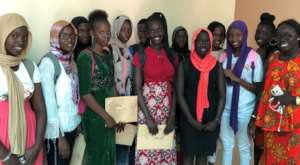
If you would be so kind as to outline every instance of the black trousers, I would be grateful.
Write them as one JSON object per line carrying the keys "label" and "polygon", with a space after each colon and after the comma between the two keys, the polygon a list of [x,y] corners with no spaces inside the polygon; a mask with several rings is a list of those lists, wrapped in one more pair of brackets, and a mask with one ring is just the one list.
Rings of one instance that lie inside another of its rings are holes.
{"label": "black trousers", "polygon": [[48,165],[69,165],[70,163],[71,158],[74,145],[74,142],[77,134],[77,130],[75,129],[74,131],[70,132],[64,133],[67,140],[69,144],[70,148],[70,157],[67,159],[63,159],[59,156],[58,139],[46,139],[45,142],[46,154]]}

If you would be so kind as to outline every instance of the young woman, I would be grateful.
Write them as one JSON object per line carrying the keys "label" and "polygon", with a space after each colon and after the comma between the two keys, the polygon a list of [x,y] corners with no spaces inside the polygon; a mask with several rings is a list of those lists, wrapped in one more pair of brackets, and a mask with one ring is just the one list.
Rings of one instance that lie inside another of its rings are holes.
{"label": "young woman", "polygon": [[77,16],[70,21],[77,30],[78,36],[76,46],[74,50],[74,58],[76,62],[77,60],[77,58],[81,51],[90,46],[91,44],[91,38],[89,28],[89,23],[87,19],[85,17],[81,16]]}
{"label": "young woman", "polygon": [[113,57],[107,48],[111,36],[110,25],[108,21],[106,12],[101,10],[95,10],[89,14],[90,31],[93,39],[92,42],[92,46],[81,52],[77,60],[80,86],[80,94],[86,105],[86,109],[83,115],[82,120],[83,130],[86,143],[85,156],[85,165],[91,165],[99,164],[108,165],[112,165],[116,163],[115,128],[116,124],[114,120],[105,110],[105,98],[115,96],[114,70]]}
{"label": "young woman", "polygon": [[[127,44],[131,36],[132,32],[132,24],[129,18],[125,14],[117,17],[114,21],[112,28],[112,37],[110,43],[114,60],[115,82],[116,87],[117,95],[122,96],[128,96],[132,95],[132,83],[133,79],[132,72],[132,55]],[[127,165],[129,161],[129,146],[117,145],[117,165]],[[120,130],[118,129],[117,131],[122,131],[122,129]]]}
{"label": "young woman", "polygon": [[222,23],[215,21],[213,21],[208,25],[208,29],[212,32],[213,36],[213,54],[216,58],[218,61],[222,63],[224,59],[220,59],[222,53],[223,54],[224,52],[223,47],[226,36],[226,31],[225,27]]}
{"label": "young woman", "polygon": [[174,29],[172,37],[172,47],[174,51],[178,54],[179,58],[188,57],[190,55],[190,51],[188,45],[188,35],[187,31],[184,27],[180,26]]}
{"label": "young woman", "polygon": [[251,160],[250,139],[251,139],[248,135],[248,125],[255,107],[257,90],[263,78],[263,67],[261,57],[252,49],[247,46],[247,41],[248,33],[246,24],[243,21],[237,20],[230,25],[227,32],[227,41],[226,58],[223,64],[224,72],[227,79],[226,86],[226,102],[224,111],[222,115],[221,124],[220,136],[223,146],[223,156],[222,165],[232,165],[232,152],[235,145],[235,139],[237,139],[240,156],[240,164],[245,165],[249,165]]}
{"label": "young woman", "polygon": [[147,47],[149,43],[148,35],[147,34],[146,23],[147,19],[144,18],[140,20],[137,25],[137,31],[139,42],[135,44],[130,47],[131,52],[133,55],[137,52],[140,47],[143,48]]}
{"label": "young woman", "polygon": [[43,165],[43,158],[42,149],[44,138],[44,134],[46,118],[45,106],[40,81],[40,74],[35,62],[29,61],[30,65],[26,65],[26,61],[22,61],[26,56],[31,44],[31,34],[24,18],[18,14],[5,14],[0,17],[0,77],[1,81],[0,88],[0,107],[1,111],[0,118],[0,155],[0,165],[30,164],[39,165]]}
{"label": "young woman", "polygon": [[274,45],[276,41],[274,40],[275,34],[275,26],[274,24],[275,16],[268,13],[263,13],[260,17],[260,22],[257,27],[255,35],[255,40],[257,44],[260,47],[257,49],[257,53],[261,56],[264,66],[266,63],[266,62],[270,56],[273,52],[278,50],[278,48]]}
{"label": "young woman", "polygon": [[[257,44],[260,48],[257,48],[257,52],[261,57],[263,62],[264,68],[264,73],[266,73],[268,64],[268,60],[272,53],[276,51],[278,51],[277,48],[275,40],[274,41],[275,35],[275,26],[274,24],[275,16],[268,13],[263,13],[260,17],[260,22],[257,27],[255,35],[255,39]],[[263,131],[260,129],[255,129],[255,125],[255,121],[253,118],[249,124],[249,129],[253,129],[253,134],[255,130],[254,157],[255,164],[258,164],[259,162],[260,157],[263,151]],[[258,101],[261,96],[262,92],[263,84],[260,89],[257,97]],[[256,114],[257,109],[256,107],[253,113],[254,114]]]}
{"label": "young woman", "polygon": [[41,82],[46,105],[48,118],[45,136],[46,140],[45,144],[46,146],[48,164],[52,164],[69,165],[76,136],[76,130],[81,120],[78,113],[79,95],[79,85],[76,65],[73,56],[73,52],[77,38],[76,35],[76,29],[68,21],[61,20],[54,23],[50,31],[50,51],[43,57],[39,66],[39,69],[41,73]]}
{"label": "young woman", "polygon": [[[276,30],[276,37],[278,41],[278,46],[281,52],[276,52],[272,55],[273,59],[269,63],[261,99],[259,104],[256,124],[264,130],[264,152],[260,163],[268,165],[277,164],[300,164],[299,154],[300,150],[299,140],[300,138],[300,131],[299,127],[300,121],[300,95],[299,90],[300,85],[299,81],[300,75],[300,67],[299,69],[300,58],[299,54],[300,26],[298,22],[294,20],[286,20],[279,24]],[[277,96],[273,96],[271,92],[275,85],[282,89],[283,95]],[[279,108],[283,108],[283,112],[275,111]]]}
{"label": "young woman", "polygon": [[[176,101],[173,99],[175,95],[172,83],[175,75],[175,67],[177,59],[173,54],[168,54],[170,48],[164,43],[165,31],[162,18],[159,14],[154,14],[149,17],[147,21],[147,26],[150,43],[149,47],[145,48],[145,64],[140,64],[139,54],[134,55],[133,63],[135,67],[135,81],[139,104],[140,106],[140,110],[138,114],[138,124],[146,124],[150,133],[154,135],[158,133],[158,125],[166,124],[164,131],[165,134],[169,134],[174,128],[175,111]],[[135,164],[139,165],[160,164],[165,164],[172,165],[176,164],[176,156],[175,143],[173,149],[149,150],[137,150]]]}
{"label": "young woman", "polygon": [[212,35],[210,31],[203,29],[198,29],[193,36],[193,42],[190,58],[182,61],[178,67],[177,88],[178,101],[183,113],[181,117],[181,130],[183,158],[183,165],[192,165],[195,159],[197,165],[203,164],[207,164],[207,156],[216,152],[216,144],[219,134],[219,127],[221,115],[225,104],[225,80],[222,66],[212,54]]}

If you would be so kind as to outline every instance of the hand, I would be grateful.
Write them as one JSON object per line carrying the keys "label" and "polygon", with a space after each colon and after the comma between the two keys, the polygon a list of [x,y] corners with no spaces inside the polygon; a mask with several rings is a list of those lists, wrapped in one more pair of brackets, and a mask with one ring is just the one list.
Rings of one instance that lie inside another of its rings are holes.
{"label": "hand", "polygon": [[170,117],[167,121],[166,126],[164,130],[164,134],[168,134],[172,132],[175,128],[175,123],[174,119],[175,121],[174,117]]}
{"label": "hand", "polygon": [[39,151],[36,149],[34,149],[33,147],[28,149],[25,151],[25,154],[26,164],[31,165],[33,165],[38,155]]}
{"label": "hand", "polygon": [[247,133],[248,131],[248,136],[250,140],[255,139],[255,132],[256,130],[255,119],[251,118],[249,123],[248,125],[248,129]]}
{"label": "hand", "polygon": [[212,132],[216,130],[219,124],[220,123],[216,120],[215,120],[208,122],[205,126],[205,131],[209,131]]}
{"label": "hand", "polygon": [[119,132],[123,132],[125,128],[125,125],[127,124],[123,123],[118,123],[116,126],[116,131]]}
{"label": "hand", "polygon": [[224,75],[232,81],[234,82],[238,82],[239,80],[239,78],[235,75],[233,71],[229,69],[225,70],[224,71]]}
{"label": "hand", "polygon": [[116,123],[114,119],[110,116],[108,116],[105,120],[106,124],[107,129],[108,128],[112,128],[116,126]]}
{"label": "hand", "polygon": [[284,91],[283,90],[284,94],[280,96],[274,96],[275,100],[275,101],[280,103],[280,105],[285,105],[285,106],[293,103],[294,101],[295,103],[295,97],[291,95],[290,94],[288,91]]}
{"label": "hand", "polygon": [[82,124],[81,123],[77,126],[76,131],[76,137],[80,135],[82,132],[83,134],[82,129]]}
{"label": "hand", "polygon": [[11,155],[10,159],[5,162],[2,163],[5,165],[15,165],[19,164],[18,158],[16,156],[12,155]]}
{"label": "hand", "polygon": [[199,131],[203,131],[205,127],[205,125],[203,125],[203,124],[199,122],[194,119],[189,119],[188,121],[192,126],[194,128]]}
{"label": "hand", "polygon": [[62,136],[63,137],[59,137],[58,142],[58,144],[59,154],[62,159],[68,159],[70,156],[70,147],[68,142],[66,138]]}
{"label": "hand", "polygon": [[150,116],[146,121],[147,126],[149,131],[152,135],[156,135],[158,133],[158,129],[157,125]]}

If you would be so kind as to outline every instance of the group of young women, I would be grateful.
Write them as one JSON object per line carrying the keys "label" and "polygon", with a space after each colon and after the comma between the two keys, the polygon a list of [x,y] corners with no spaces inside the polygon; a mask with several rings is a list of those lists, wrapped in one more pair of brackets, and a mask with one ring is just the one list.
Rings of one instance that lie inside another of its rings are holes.
{"label": "group of young women", "polygon": [[[137,27],[139,42],[131,46],[127,45],[133,30],[133,24],[128,16],[122,15],[115,18],[111,27],[106,11],[94,10],[88,15],[88,19],[82,16],[76,17],[70,22],[63,20],[56,21],[50,30],[49,50],[41,59],[39,65],[25,58],[31,45],[31,31],[22,15],[12,13],[0,16],[0,129],[0,164],[11,165],[19,164],[52,165],[69,165],[75,139],[79,131],[83,133],[86,144],[84,160],[85,165],[119,165],[134,164],[138,165],[207,164],[215,164],[217,140],[221,140],[222,148],[222,165],[230,165],[235,157],[232,149],[237,145],[241,165],[251,164],[251,142],[255,136],[255,162],[263,164],[300,164],[300,109],[300,58],[299,54],[300,26],[296,20],[285,20],[276,27],[273,22],[276,17],[268,13],[262,14],[254,37],[259,47],[255,50],[247,45],[248,32],[246,23],[240,20],[233,21],[227,29],[219,22],[211,22],[207,28],[199,28],[192,35],[191,49],[189,51],[187,30],[182,25],[175,29],[172,36],[172,47],[169,43],[166,18],[159,11],[139,21]],[[138,95],[139,108],[137,125],[146,125],[152,136],[158,133],[160,125],[165,125],[164,134],[177,130],[172,140],[175,144],[169,149],[137,149],[133,146],[116,145],[116,131],[124,131],[125,124],[116,122],[105,110],[105,101],[106,97]],[[180,139],[180,152],[176,151],[176,139]],[[177,161],[180,154],[184,159]]]}

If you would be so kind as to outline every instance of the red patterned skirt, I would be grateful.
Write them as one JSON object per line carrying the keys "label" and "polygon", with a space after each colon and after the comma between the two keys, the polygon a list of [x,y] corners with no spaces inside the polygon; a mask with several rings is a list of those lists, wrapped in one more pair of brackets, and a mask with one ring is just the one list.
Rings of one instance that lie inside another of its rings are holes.
{"label": "red patterned skirt", "polygon": [[300,129],[296,129],[292,132],[288,132],[282,133],[275,132],[265,131],[264,136],[264,151],[259,164],[262,165],[300,165]]}
{"label": "red patterned skirt", "polygon": [[[143,93],[148,110],[153,118],[157,124],[165,124],[168,118],[170,111],[172,87],[168,82],[149,82],[144,84]],[[176,165],[176,146],[174,143],[174,148],[167,150],[137,150],[136,152],[135,165]],[[139,109],[138,120],[138,124],[145,124],[145,117],[142,111]],[[175,143],[175,136],[174,141]]]}

